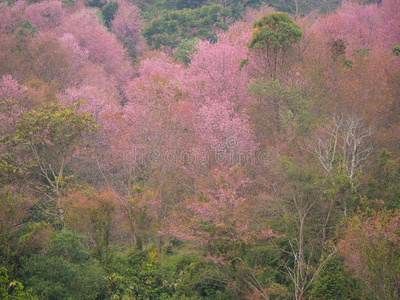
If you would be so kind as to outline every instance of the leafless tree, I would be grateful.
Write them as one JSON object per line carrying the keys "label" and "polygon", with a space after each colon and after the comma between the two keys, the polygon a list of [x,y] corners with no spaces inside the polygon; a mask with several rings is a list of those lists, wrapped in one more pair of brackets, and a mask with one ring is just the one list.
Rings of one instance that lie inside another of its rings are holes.
{"label": "leafless tree", "polygon": [[[321,255],[321,259],[316,263],[315,260],[316,255],[315,251],[324,253],[324,245],[319,249],[317,240],[307,235],[307,231],[314,226],[309,222],[315,222],[318,214],[317,207],[322,198],[322,187],[309,188],[305,182],[301,180],[295,180],[287,178],[283,178],[285,183],[285,191],[280,200],[279,206],[282,213],[286,216],[292,218],[294,225],[294,233],[292,239],[289,240],[291,250],[286,252],[295,259],[292,266],[286,264],[286,271],[294,285],[294,293],[295,299],[304,299],[305,293],[313,283],[325,265],[337,251],[335,247],[328,248],[327,255]],[[321,225],[319,231],[323,230],[327,225],[327,220],[321,216],[317,222]],[[321,233],[316,233],[317,237]]]}
{"label": "leafless tree", "polygon": [[321,174],[321,170],[313,164],[305,164],[297,161],[282,161],[273,166],[274,174],[274,179],[277,188],[272,191],[272,195],[265,200],[267,213],[276,215],[278,219],[284,220],[283,229],[290,247],[285,249],[275,245],[291,259],[285,261],[285,273],[293,283],[294,288],[293,293],[294,299],[305,299],[306,293],[318,277],[321,271],[328,261],[334,256],[337,251],[334,243],[330,242],[329,235],[326,234],[332,208],[332,199],[325,196],[326,185],[331,183]]}
{"label": "leafless tree", "polygon": [[370,140],[373,133],[372,127],[367,127],[360,117],[352,115],[340,116],[336,116],[321,125],[320,129],[314,137],[313,142],[311,146],[311,150],[319,161],[327,173],[331,173],[335,168],[340,167],[352,179],[356,176],[357,172],[361,170],[365,161],[369,157],[373,150],[373,146]]}

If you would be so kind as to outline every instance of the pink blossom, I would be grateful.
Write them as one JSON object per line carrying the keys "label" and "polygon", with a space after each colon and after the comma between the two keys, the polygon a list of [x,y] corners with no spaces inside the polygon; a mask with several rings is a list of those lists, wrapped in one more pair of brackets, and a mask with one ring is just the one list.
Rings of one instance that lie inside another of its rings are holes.
{"label": "pink blossom", "polygon": [[91,11],[86,9],[72,15],[65,19],[60,27],[61,35],[68,34],[72,34],[82,51],[88,52],[89,60],[93,62],[102,64],[107,73],[114,76],[121,84],[131,77],[131,73],[130,62],[126,56],[122,43],[101,24],[100,23],[94,11]]}
{"label": "pink blossom", "polygon": [[24,1],[17,1],[10,7],[7,2],[0,3],[0,33],[11,33],[15,31],[20,25],[20,21],[25,18],[25,9],[26,5]]}
{"label": "pink blossom", "polygon": [[14,126],[18,119],[21,113],[25,111],[22,105],[21,100],[23,100],[25,96],[27,89],[24,85],[20,85],[11,75],[7,75],[2,77],[0,81],[0,137],[6,134],[10,134],[15,129]]}
{"label": "pink blossom", "polygon": [[26,11],[26,16],[33,26],[37,28],[40,31],[47,31],[56,27],[60,25],[64,14],[62,8],[62,3],[59,1],[45,1],[43,2],[35,3],[27,6]]}
{"label": "pink blossom", "polygon": [[75,68],[78,69],[83,66],[88,59],[89,57],[89,52],[88,50],[84,50],[79,46],[78,42],[74,36],[70,33],[64,33],[60,39],[60,41],[63,45],[67,47],[69,51],[68,51],[70,59]]}
{"label": "pink blossom", "polygon": [[121,3],[118,10],[111,25],[112,31],[124,39],[129,41],[130,47],[135,47],[139,41],[141,37],[141,29],[143,26],[140,15],[140,10],[134,5],[126,3]]}

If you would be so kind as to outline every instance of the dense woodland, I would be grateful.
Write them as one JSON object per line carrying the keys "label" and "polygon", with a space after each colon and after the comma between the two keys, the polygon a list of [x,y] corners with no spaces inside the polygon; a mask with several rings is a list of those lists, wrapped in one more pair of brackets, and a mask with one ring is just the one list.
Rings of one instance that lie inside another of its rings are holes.
{"label": "dense woodland", "polygon": [[400,299],[400,102],[400,0],[369,1],[287,0],[117,0],[9,1],[0,2],[0,299]]}

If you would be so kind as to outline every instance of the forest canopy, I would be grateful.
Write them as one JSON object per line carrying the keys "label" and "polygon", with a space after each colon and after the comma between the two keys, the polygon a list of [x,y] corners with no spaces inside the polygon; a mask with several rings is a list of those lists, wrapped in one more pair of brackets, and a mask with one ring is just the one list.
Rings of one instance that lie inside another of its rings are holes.
{"label": "forest canopy", "polygon": [[9,299],[330,299],[398,299],[400,295],[400,0],[363,1],[265,0],[218,1],[210,0],[43,0],[0,1],[0,299]]}

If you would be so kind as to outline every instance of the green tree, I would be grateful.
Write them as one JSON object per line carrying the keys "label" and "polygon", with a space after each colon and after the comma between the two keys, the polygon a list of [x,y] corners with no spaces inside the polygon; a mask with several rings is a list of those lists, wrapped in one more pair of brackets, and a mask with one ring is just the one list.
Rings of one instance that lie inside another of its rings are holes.
{"label": "green tree", "polygon": [[360,299],[360,292],[359,287],[355,279],[350,276],[345,270],[343,259],[339,256],[336,256],[326,264],[315,281],[311,292],[313,299],[329,300],[342,299]]}
{"label": "green tree", "polygon": [[0,265],[5,266],[9,271],[13,272],[14,260],[15,256],[21,243],[18,242],[18,232],[27,214],[27,209],[29,204],[26,198],[18,195],[13,191],[11,187],[7,187],[0,189]]}
{"label": "green tree", "polygon": [[340,0],[261,0],[265,3],[274,8],[278,11],[282,11],[292,15],[296,15],[297,16],[307,14],[313,11],[317,11],[320,13],[328,14],[331,12],[336,10],[340,5],[342,1]]}
{"label": "green tree", "polygon": [[294,56],[294,45],[298,43],[303,35],[302,31],[299,25],[291,19],[291,18],[287,13],[279,12],[273,12],[265,15],[253,25],[254,29],[248,46],[255,62],[258,66],[256,72],[263,76],[270,78],[285,78],[287,75],[293,62]]}
{"label": "green tree", "polygon": [[82,238],[75,233],[68,231],[64,231],[54,234],[49,245],[43,249],[42,253],[27,257],[23,261],[19,274],[22,280],[28,287],[32,288],[33,293],[47,299],[92,299],[104,293],[106,285],[105,273],[96,262],[90,259],[90,252],[82,246]]}
{"label": "green tree", "polygon": [[193,38],[191,39],[187,39],[181,40],[177,46],[177,47],[173,54],[174,58],[183,62],[187,65],[190,64],[191,60],[191,55],[193,55],[196,51],[196,47],[199,42],[199,38]]}
{"label": "green tree", "polygon": [[195,9],[186,9],[179,11],[166,12],[160,17],[145,25],[142,32],[147,41],[148,45],[153,49],[159,49],[167,46],[172,48],[176,48],[179,42],[184,39],[188,39],[196,37],[213,41],[217,39],[215,29],[220,28],[225,30],[229,27],[223,22],[224,16],[229,16],[229,10],[217,5],[213,6],[206,6]]}
{"label": "green tree", "polygon": [[331,180],[323,175],[316,165],[305,161],[297,162],[291,158],[281,157],[276,163],[274,173],[276,180],[273,184],[277,187],[268,200],[269,213],[276,215],[281,222],[281,225],[276,224],[276,230],[283,233],[287,244],[286,248],[280,247],[287,256],[285,260],[286,273],[292,282],[293,294],[296,300],[304,299],[322,270],[337,251],[332,241],[334,230],[332,220],[335,213],[332,196],[331,185]]}
{"label": "green tree", "polygon": [[119,3],[111,1],[103,7],[102,10],[101,10],[104,21],[106,27],[109,28],[111,27],[111,23],[114,19],[115,14],[117,11],[119,7]]}
{"label": "green tree", "polygon": [[174,275],[169,273],[166,269],[161,266],[160,257],[152,248],[144,250],[134,250],[126,256],[117,256],[109,266],[109,270],[112,275],[109,277],[108,294],[111,298],[120,299],[140,299],[144,300],[151,299],[159,300],[164,299],[171,299],[175,288],[174,284],[179,282],[173,279]]}
{"label": "green tree", "polygon": [[305,92],[300,88],[298,84],[293,83],[285,85],[276,79],[270,81],[261,78],[251,82],[249,86],[249,90],[252,95],[257,101],[249,108],[248,113],[253,124],[254,129],[259,141],[262,143],[269,139],[273,136],[278,137],[283,130],[289,128],[295,133],[302,135],[307,134],[311,122],[309,117],[310,104],[306,101]]}
{"label": "green tree", "polygon": [[55,103],[51,103],[37,109],[24,114],[17,123],[17,134],[14,138],[7,137],[2,140],[6,145],[6,151],[0,157],[0,182],[11,184],[22,183],[28,188],[45,196],[50,200],[52,209],[46,211],[50,215],[57,216],[63,224],[61,211],[60,211],[57,198],[61,195],[63,189],[72,178],[71,172],[67,175],[69,165],[78,153],[86,152],[88,146],[85,135],[98,129],[95,123],[95,119],[88,113],[79,111],[79,102],[65,106]]}
{"label": "green tree", "polygon": [[177,10],[181,10],[186,8],[193,9],[200,7],[207,1],[203,0],[177,0],[176,3],[176,8]]}
{"label": "green tree", "polygon": [[40,299],[32,295],[32,291],[30,290],[26,291],[26,289],[24,292],[24,287],[21,283],[17,281],[13,281],[9,282],[9,278],[7,273],[7,269],[3,268],[1,269],[0,270],[0,299],[7,300],[35,300]]}
{"label": "green tree", "polygon": [[364,175],[365,185],[361,192],[369,201],[365,204],[371,209],[381,210],[385,208],[390,209],[400,209],[400,158],[393,159],[392,154],[385,149],[382,149],[379,157],[368,173]]}
{"label": "green tree", "polygon": [[392,51],[394,55],[399,56],[400,54],[400,45],[393,44],[392,47]]}
{"label": "green tree", "polygon": [[86,2],[85,0],[85,5],[91,7],[97,7],[101,9],[106,3],[101,0],[91,0],[93,1],[88,0]]}
{"label": "green tree", "polygon": [[93,256],[97,259],[104,265],[108,264],[111,254],[111,239],[115,216],[118,211],[117,203],[118,195],[114,192],[110,190],[103,190],[97,192],[88,189],[84,192],[70,192],[67,196],[60,198],[60,206],[66,212],[64,213],[66,227],[86,236],[85,242],[91,245]]}

